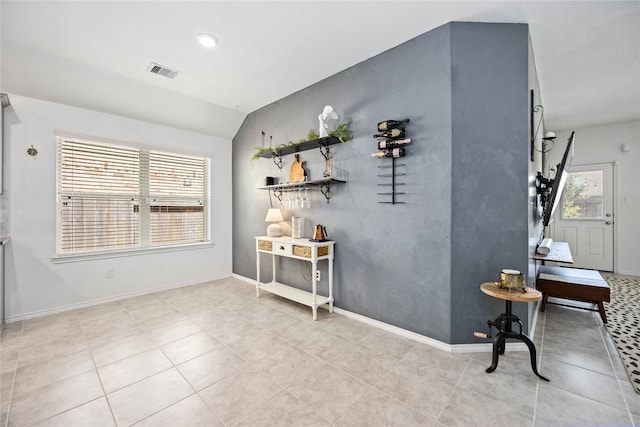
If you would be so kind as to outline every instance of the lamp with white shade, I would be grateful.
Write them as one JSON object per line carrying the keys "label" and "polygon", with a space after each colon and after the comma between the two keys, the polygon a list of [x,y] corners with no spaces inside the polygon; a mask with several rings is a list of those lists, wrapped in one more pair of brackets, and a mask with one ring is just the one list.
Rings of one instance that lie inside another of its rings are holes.
{"label": "lamp with white shade", "polygon": [[270,237],[278,237],[282,236],[282,229],[279,223],[284,220],[281,212],[279,208],[270,208],[265,218],[265,222],[271,222],[267,229],[267,235]]}

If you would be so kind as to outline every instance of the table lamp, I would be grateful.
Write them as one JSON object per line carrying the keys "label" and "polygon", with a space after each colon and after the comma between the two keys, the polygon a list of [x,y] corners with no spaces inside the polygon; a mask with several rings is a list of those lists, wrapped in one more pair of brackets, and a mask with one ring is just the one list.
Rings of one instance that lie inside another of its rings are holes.
{"label": "table lamp", "polygon": [[282,236],[282,229],[279,223],[284,220],[280,209],[276,208],[270,208],[265,218],[265,222],[271,222],[267,229],[267,235],[270,237],[278,237]]}

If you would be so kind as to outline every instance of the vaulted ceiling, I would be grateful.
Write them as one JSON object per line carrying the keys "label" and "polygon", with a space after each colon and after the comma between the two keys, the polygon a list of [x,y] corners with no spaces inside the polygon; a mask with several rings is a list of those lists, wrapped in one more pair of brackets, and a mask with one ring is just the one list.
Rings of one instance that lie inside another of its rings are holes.
{"label": "vaulted ceiling", "polygon": [[[265,1],[0,1],[1,34],[0,91],[19,94],[232,138],[246,114],[450,21],[510,22],[529,23],[547,128],[558,130],[640,119],[640,1],[291,1],[287,2]],[[145,71],[152,61],[181,72],[174,80]],[[196,44],[197,33],[212,33],[220,42],[214,49],[206,49]]]}

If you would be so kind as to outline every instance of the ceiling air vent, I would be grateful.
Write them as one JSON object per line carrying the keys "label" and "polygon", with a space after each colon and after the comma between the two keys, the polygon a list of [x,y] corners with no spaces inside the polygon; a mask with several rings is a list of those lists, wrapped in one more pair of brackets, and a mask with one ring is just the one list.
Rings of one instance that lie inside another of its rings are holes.
{"label": "ceiling air vent", "polygon": [[147,71],[156,74],[172,79],[176,77],[179,73],[179,71],[176,71],[164,66],[152,62],[147,68]]}

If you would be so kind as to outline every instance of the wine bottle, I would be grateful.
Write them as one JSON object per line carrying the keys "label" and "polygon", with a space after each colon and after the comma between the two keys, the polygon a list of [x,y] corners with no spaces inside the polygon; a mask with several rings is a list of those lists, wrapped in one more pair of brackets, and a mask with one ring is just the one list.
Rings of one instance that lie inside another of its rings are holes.
{"label": "wine bottle", "polygon": [[395,148],[403,145],[411,143],[411,138],[406,138],[408,139],[398,140],[382,140],[378,141],[378,149],[382,150],[385,149]]}
{"label": "wine bottle", "polygon": [[377,126],[379,131],[388,131],[386,130],[397,128],[404,124],[409,122],[411,120],[407,119],[403,119],[405,120],[388,120],[381,122],[379,122]]}
{"label": "wine bottle", "polygon": [[404,147],[399,147],[397,148],[389,149],[378,152],[371,155],[373,157],[391,157],[395,158],[402,157],[405,155],[405,151]]}
{"label": "wine bottle", "polygon": [[393,129],[383,132],[379,134],[375,134],[374,137],[389,138],[404,138],[405,134],[405,132],[404,128],[399,128],[401,129]]}

